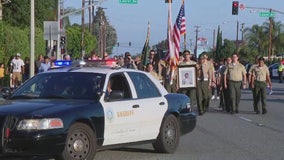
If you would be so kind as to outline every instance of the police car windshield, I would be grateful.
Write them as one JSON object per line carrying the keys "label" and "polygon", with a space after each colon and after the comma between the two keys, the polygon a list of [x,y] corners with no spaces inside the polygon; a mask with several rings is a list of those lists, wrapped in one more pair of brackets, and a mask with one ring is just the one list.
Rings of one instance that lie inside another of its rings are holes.
{"label": "police car windshield", "polygon": [[83,99],[98,100],[99,96],[98,97],[98,92],[102,91],[104,85],[105,79],[105,74],[93,73],[63,72],[65,73],[59,72],[54,73],[50,72],[52,73],[39,74],[34,77],[25,83],[18,89],[12,94],[11,99],[43,98],[46,99]]}

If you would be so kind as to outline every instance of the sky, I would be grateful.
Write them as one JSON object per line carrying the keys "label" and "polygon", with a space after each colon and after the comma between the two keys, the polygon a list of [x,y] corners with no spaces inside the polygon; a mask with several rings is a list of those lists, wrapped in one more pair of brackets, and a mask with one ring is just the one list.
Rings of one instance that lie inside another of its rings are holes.
{"label": "sky", "polygon": [[[188,49],[193,50],[196,34],[196,26],[199,26],[198,38],[202,37],[207,38],[209,47],[213,47],[213,32],[220,26],[224,39],[236,40],[237,22],[240,24],[239,29],[241,28],[241,24],[243,24],[244,28],[257,24],[261,25],[265,22],[268,22],[268,18],[259,16],[259,12],[269,12],[265,9],[271,9],[282,12],[282,13],[275,12],[275,21],[281,21],[283,24],[284,16],[284,0],[242,0],[238,2],[246,7],[243,10],[239,9],[239,15],[232,15],[232,0],[185,0],[186,32],[186,44]],[[127,51],[134,54],[141,52],[146,39],[148,20],[150,23],[150,46],[158,43],[166,39],[167,35],[168,4],[163,0],[138,0],[138,4],[120,4],[118,0],[99,0],[103,2],[98,6],[105,8],[105,14],[109,22],[116,30],[120,46],[114,48],[112,56],[122,54]],[[173,0],[172,7],[172,23],[173,25],[180,9],[183,0]],[[68,7],[81,8],[82,0],[64,0],[64,8]],[[77,23],[81,24],[81,16],[79,15],[70,16],[71,23]],[[264,9],[252,9],[251,7],[262,8],[266,8]],[[86,22],[88,19],[88,14],[86,10]],[[241,33],[240,31],[238,39],[241,39]],[[131,42],[131,46],[127,46],[129,42]],[[193,41],[192,45],[189,44]]]}

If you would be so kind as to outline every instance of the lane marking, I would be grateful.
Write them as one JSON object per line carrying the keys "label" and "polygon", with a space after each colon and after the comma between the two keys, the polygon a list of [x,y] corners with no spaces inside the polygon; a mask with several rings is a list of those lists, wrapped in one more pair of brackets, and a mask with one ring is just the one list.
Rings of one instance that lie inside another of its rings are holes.
{"label": "lane marking", "polygon": [[251,122],[253,121],[249,119],[241,116],[237,116],[241,119],[249,122]]}

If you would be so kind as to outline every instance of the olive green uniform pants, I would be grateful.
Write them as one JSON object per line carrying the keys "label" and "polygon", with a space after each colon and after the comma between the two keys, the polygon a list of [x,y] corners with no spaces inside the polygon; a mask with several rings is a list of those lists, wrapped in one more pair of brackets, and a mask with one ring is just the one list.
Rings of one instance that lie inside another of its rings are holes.
{"label": "olive green uniform pants", "polygon": [[209,82],[207,81],[202,81],[198,80],[197,83],[197,90],[196,88],[197,94],[197,105],[198,111],[201,115],[202,114],[206,111],[208,103],[209,103],[208,100],[209,100],[208,97],[208,88]]}
{"label": "olive green uniform pants", "polygon": [[254,87],[255,93],[255,100],[254,104],[256,105],[256,111],[259,111],[259,107],[258,103],[259,105],[261,101],[262,105],[262,111],[265,110],[266,110],[266,98],[267,92],[266,88],[267,86],[266,82],[255,81],[254,85],[255,89]]}
{"label": "olive green uniform pants", "polygon": [[241,81],[230,81],[228,82],[230,95],[231,100],[230,111],[232,113],[238,112],[238,110],[241,94]]}

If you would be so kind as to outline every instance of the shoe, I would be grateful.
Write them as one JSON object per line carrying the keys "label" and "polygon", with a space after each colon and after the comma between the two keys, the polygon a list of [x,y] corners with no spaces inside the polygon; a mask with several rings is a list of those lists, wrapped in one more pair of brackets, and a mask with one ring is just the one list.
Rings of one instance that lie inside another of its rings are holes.
{"label": "shoe", "polygon": [[233,111],[229,112],[232,114],[235,114],[235,112]]}
{"label": "shoe", "polygon": [[201,112],[199,112],[199,116],[202,116],[204,114]]}
{"label": "shoe", "polygon": [[267,112],[266,108],[265,110],[264,108],[262,111],[262,114],[266,114]]}
{"label": "shoe", "polygon": [[214,94],[211,99],[212,100],[216,99],[215,98]]}
{"label": "shoe", "polygon": [[221,97],[217,96],[217,100],[221,99],[219,98]]}
{"label": "shoe", "polygon": [[239,113],[237,109],[236,108],[235,113]]}

